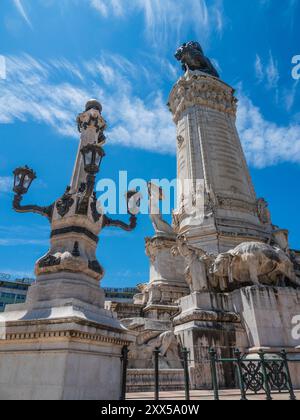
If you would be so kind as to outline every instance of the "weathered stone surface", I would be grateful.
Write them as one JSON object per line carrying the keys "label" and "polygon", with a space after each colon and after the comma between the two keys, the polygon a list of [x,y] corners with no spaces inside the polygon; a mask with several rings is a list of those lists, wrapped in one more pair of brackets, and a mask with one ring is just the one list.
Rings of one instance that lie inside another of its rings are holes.
{"label": "weathered stone surface", "polygon": [[175,214],[180,233],[187,235],[192,244],[206,251],[217,254],[228,250],[243,242],[255,239],[268,240],[271,228],[270,223],[262,222],[259,218],[258,213],[257,200],[236,127],[236,101],[233,89],[222,81],[196,71],[187,71],[185,75],[181,77],[174,87],[170,95],[169,103],[177,128],[178,146],[177,150],[178,170],[178,177],[182,183],[189,179],[191,194],[198,195],[195,186],[197,180],[204,180],[205,189],[204,194],[205,203],[203,219],[197,224],[194,215],[185,214],[185,202],[180,199]]}
{"label": "weathered stone surface", "polygon": [[260,287],[254,286],[241,289],[230,294],[231,306],[234,310],[240,314],[248,339],[248,347],[263,348],[277,348],[278,351],[282,348],[294,349],[300,345],[300,339],[295,339],[292,335],[293,325],[292,321],[295,316],[299,315],[300,301],[300,290],[296,290],[291,288],[265,287]]}
{"label": "weathered stone surface", "polygon": [[[153,391],[155,386],[155,382],[154,369],[129,369],[128,372],[127,390],[130,394],[130,392],[144,392]],[[160,391],[173,391],[180,390],[184,389],[184,373],[183,369],[160,369]]]}
{"label": "weathered stone surface", "polygon": [[130,344],[133,338],[124,328],[120,327],[120,323],[111,313],[80,301],[71,299],[57,301],[41,303],[33,308],[22,305],[13,306],[5,313],[0,316],[0,400],[93,400],[120,399],[120,375],[121,363],[120,358],[122,346]]}
{"label": "weathered stone surface", "polygon": [[[134,338],[120,323],[112,312],[104,310],[104,293],[98,285],[105,272],[97,261],[96,252],[99,232],[106,226],[117,226],[129,231],[136,227],[136,218],[132,214],[129,225],[117,220],[110,219],[96,208],[96,196],[94,192],[95,176],[104,153],[101,147],[105,140],[104,131],[106,125],[101,113],[102,107],[97,101],[91,100],[87,103],[85,112],[79,115],[77,122],[81,137],[71,185],[64,194],[51,208],[51,240],[49,252],[36,263],[35,270],[37,281],[29,290],[27,301],[24,305],[14,305],[7,308],[5,313],[0,316],[0,398],[20,400],[24,399],[85,400],[92,399],[96,400],[119,399],[120,395],[122,347],[130,344]],[[84,165],[83,152],[89,154]]]}

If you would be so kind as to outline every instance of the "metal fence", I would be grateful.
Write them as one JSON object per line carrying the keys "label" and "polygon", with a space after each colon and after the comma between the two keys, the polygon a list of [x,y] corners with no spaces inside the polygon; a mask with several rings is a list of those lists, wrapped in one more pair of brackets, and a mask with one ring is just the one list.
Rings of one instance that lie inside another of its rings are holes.
{"label": "metal fence", "polygon": [[252,355],[243,355],[237,348],[234,353],[235,358],[219,358],[215,350],[211,348],[209,352],[210,357],[211,371],[214,394],[214,399],[219,401],[219,388],[217,370],[217,365],[220,364],[228,363],[234,366],[241,395],[241,400],[247,400],[248,395],[253,395],[264,394],[267,400],[272,400],[272,394],[288,393],[291,400],[296,400],[292,381],[289,368],[289,362],[287,354],[284,349],[279,353],[268,353],[261,350],[257,352],[257,358]]}
{"label": "metal fence", "polygon": [[[267,400],[273,400],[272,395],[285,393],[289,395],[290,400],[296,400],[295,394],[290,372],[289,363],[300,363],[300,360],[290,360],[285,349],[278,353],[265,352],[261,350],[256,354],[243,354],[237,349],[231,349],[229,353],[234,357],[225,357],[219,356],[217,350],[212,348],[206,350],[205,363],[210,363],[210,371],[213,395],[215,400],[219,400],[221,388],[219,378],[220,367],[228,364],[235,377],[234,381],[237,389],[239,389],[241,400],[245,400],[254,395],[261,395],[265,396]],[[180,358],[184,374],[184,384],[185,400],[190,400],[190,395],[191,385],[189,367],[193,361],[190,358],[190,351],[183,347],[180,351]],[[158,348],[153,351],[154,396],[154,398],[157,402],[160,398],[161,383],[160,356],[160,352]],[[122,353],[122,382],[120,399],[125,401],[126,397],[129,349],[124,347]]]}

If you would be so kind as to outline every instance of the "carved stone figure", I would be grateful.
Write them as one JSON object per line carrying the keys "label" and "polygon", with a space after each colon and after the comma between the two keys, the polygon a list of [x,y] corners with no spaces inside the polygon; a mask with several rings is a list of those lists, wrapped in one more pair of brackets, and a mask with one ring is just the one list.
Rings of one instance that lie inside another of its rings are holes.
{"label": "carved stone figure", "polygon": [[256,242],[251,242],[247,243],[242,243],[233,250],[219,255],[212,266],[211,272],[219,282],[219,288],[224,291],[236,288],[239,285],[252,284],[257,285],[261,284],[272,285],[277,285],[281,282],[287,279],[294,285],[300,287],[300,281],[296,276],[293,264],[288,256],[280,248],[271,246],[267,244]]}
{"label": "carved stone figure", "polygon": [[171,369],[182,368],[178,350],[178,343],[173,331],[167,331],[162,333],[158,333],[153,337],[152,333],[149,339],[148,333],[139,335],[135,344],[130,347],[130,354],[129,367],[140,368],[149,368],[153,367],[153,353],[155,349],[159,349],[160,353],[160,368],[165,369]]}
{"label": "carved stone figure", "polygon": [[150,182],[148,184],[150,215],[150,216],[155,232],[157,236],[164,236],[175,237],[176,235],[174,230],[172,226],[168,222],[164,221],[159,207],[159,202],[163,200],[164,198],[163,192],[161,188]]}
{"label": "carved stone figure", "polygon": [[219,79],[219,74],[211,62],[204,54],[203,50],[198,42],[192,42],[187,43],[183,44],[177,51],[175,55],[176,59],[181,62],[183,66],[182,66],[184,71],[191,70],[193,71],[198,70],[213,76]]}
{"label": "carved stone figure", "polygon": [[191,292],[204,292],[209,290],[209,286],[207,272],[207,263],[210,259],[209,255],[200,249],[194,247],[188,244],[188,242],[185,236],[182,235],[177,238],[177,246],[180,253],[185,259],[187,267],[185,273],[187,282],[190,288]]}
{"label": "carved stone figure", "polygon": [[288,230],[281,229],[276,226],[273,226],[273,228],[271,240],[271,245],[279,246],[284,252],[288,253],[289,251],[289,234]]}
{"label": "carved stone figure", "polygon": [[271,224],[271,214],[269,209],[268,208],[268,204],[266,200],[262,198],[261,198],[257,200],[257,209],[259,220],[260,220],[262,224]]}

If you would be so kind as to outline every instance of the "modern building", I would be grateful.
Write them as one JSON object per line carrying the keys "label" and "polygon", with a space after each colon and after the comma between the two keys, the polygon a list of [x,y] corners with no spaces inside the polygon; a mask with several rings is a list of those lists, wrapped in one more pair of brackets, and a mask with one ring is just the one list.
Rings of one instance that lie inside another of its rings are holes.
{"label": "modern building", "polygon": [[105,294],[105,300],[111,302],[120,303],[118,302],[127,303],[133,303],[133,297],[139,292],[137,288],[104,288]]}
{"label": "modern building", "polygon": [[[34,280],[28,279],[19,279],[14,281],[10,281],[6,280],[0,281],[0,312],[4,312],[6,305],[24,303],[26,299],[27,293],[30,286]],[[110,302],[119,303],[133,303],[133,296],[139,292],[136,288],[104,288],[105,294],[105,300]]]}
{"label": "modern building", "polygon": [[4,312],[6,305],[24,303],[26,299],[28,289],[30,286],[33,280],[27,279],[17,279],[19,280],[10,281],[6,280],[4,281],[0,281],[0,312]]}

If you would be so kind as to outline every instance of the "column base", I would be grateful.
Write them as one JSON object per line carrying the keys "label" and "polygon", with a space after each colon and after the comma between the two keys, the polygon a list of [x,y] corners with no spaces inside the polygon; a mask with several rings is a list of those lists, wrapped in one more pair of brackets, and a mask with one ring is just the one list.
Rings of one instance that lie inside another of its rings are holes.
{"label": "column base", "polygon": [[[206,389],[212,387],[212,381],[209,356],[209,348],[215,348],[219,357],[225,358],[232,357],[234,349],[238,347],[243,351],[247,346],[245,334],[241,324],[239,315],[226,309],[218,309],[217,302],[220,298],[218,295],[210,293],[194,293],[180,300],[180,305],[182,310],[181,314],[174,319],[175,333],[179,338],[181,343],[190,350],[191,359],[190,370],[191,383],[193,389]],[[220,387],[231,388],[235,386],[235,377],[234,368],[229,364],[223,364],[219,370],[219,381]]]}
{"label": "column base", "polygon": [[67,300],[52,301],[53,307],[47,303],[41,304],[33,309],[24,305],[12,305],[5,313],[0,316],[0,400],[116,400],[120,399],[121,381],[121,350],[124,345],[129,345],[133,339],[130,334],[111,313],[78,300],[71,299]]}

